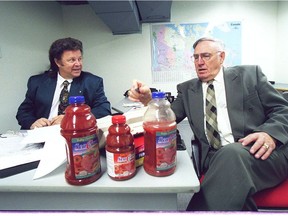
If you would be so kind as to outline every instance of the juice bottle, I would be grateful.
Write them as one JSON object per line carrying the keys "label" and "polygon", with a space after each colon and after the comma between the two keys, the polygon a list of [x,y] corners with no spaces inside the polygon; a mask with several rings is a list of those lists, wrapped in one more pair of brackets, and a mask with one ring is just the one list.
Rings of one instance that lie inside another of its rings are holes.
{"label": "juice bottle", "polygon": [[107,172],[110,177],[114,180],[124,180],[132,178],[135,175],[136,171],[134,143],[134,139],[132,134],[130,132],[130,127],[126,123],[126,117],[123,115],[116,115],[112,117],[112,124],[107,131],[109,132],[106,138],[106,150],[107,168]]}
{"label": "juice bottle", "polygon": [[66,147],[67,161],[65,174],[65,178],[68,183],[74,185],[84,185],[89,184],[97,180],[101,175],[101,169],[99,148],[99,144],[97,134],[97,123],[96,119],[92,113],[90,107],[85,104],[84,96],[69,97],[69,103],[70,105],[66,108],[64,116],[61,123],[61,135],[65,138],[66,142]]}
{"label": "juice bottle", "polygon": [[144,170],[149,174],[155,176],[167,176],[173,174],[176,168],[176,150],[177,152],[176,135],[177,127],[175,122],[176,118],[174,113],[170,107],[170,103],[165,99],[165,92],[152,92],[152,100],[148,103],[148,108],[144,115],[144,120],[143,122],[145,151],[144,160]]}

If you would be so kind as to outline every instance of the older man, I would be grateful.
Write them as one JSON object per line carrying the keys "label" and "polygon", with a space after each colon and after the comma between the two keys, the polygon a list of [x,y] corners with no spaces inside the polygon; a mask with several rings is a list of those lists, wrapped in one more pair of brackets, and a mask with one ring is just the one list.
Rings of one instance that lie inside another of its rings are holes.
{"label": "older man", "polygon": [[[193,58],[198,78],[187,81],[177,86],[178,93],[177,98],[172,104],[172,108],[176,115],[178,123],[187,117],[195,137],[194,142],[201,148],[201,173],[206,175],[201,185],[200,192],[193,196],[186,210],[256,210],[257,208],[252,198],[253,194],[264,189],[275,186],[288,177],[288,102],[273,87],[262,72],[259,66],[237,66],[229,68],[222,67],[225,57],[224,47],[221,42],[211,38],[202,38],[193,43],[194,53]],[[148,87],[139,81],[134,81],[133,85],[129,92],[130,100],[140,101],[147,104],[152,97]]]}

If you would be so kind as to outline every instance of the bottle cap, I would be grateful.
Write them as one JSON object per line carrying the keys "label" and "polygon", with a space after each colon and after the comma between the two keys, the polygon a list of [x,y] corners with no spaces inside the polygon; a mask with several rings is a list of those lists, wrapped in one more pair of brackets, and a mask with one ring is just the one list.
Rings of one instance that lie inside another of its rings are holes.
{"label": "bottle cap", "polygon": [[69,99],[69,104],[75,104],[84,103],[85,101],[85,100],[84,96],[70,96]]}
{"label": "bottle cap", "polygon": [[165,98],[165,92],[152,92],[152,96],[153,100],[155,98]]}
{"label": "bottle cap", "polygon": [[120,124],[119,123],[121,124],[126,123],[126,117],[123,115],[116,115],[112,116],[112,123],[114,124],[118,124],[116,123]]}

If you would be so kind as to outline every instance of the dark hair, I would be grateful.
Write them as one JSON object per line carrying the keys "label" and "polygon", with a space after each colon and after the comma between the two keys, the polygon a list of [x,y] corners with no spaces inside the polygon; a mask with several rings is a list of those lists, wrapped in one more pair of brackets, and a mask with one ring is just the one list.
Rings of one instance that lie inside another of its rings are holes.
{"label": "dark hair", "polygon": [[49,50],[49,56],[50,66],[49,71],[52,72],[58,72],[58,67],[56,63],[55,64],[55,59],[60,60],[62,55],[64,51],[73,51],[80,50],[82,54],[83,52],[82,42],[79,40],[72,38],[68,37],[68,38],[59,39],[53,42]]}
{"label": "dark hair", "polygon": [[225,46],[223,42],[217,39],[212,38],[208,37],[203,37],[195,41],[193,45],[193,49],[195,49],[197,45],[201,42],[205,41],[209,41],[217,43],[219,47],[221,47],[223,50]]}

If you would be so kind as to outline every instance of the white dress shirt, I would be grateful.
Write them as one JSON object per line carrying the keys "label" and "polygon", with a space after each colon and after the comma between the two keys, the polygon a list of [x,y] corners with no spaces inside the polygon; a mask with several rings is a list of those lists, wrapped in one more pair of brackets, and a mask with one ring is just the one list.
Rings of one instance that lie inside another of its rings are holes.
{"label": "white dress shirt", "polygon": [[[221,139],[221,144],[224,145],[234,142],[234,138],[232,134],[232,131],[228,114],[226,98],[225,84],[224,83],[223,70],[221,67],[221,69],[217,75],[214,79],[213,83],[215,92],[216,103],[217,109],[217,116],[218,128]],[[205,106],[206,94],[208,85],[207,82],[203,82],[202,85],[203,92],[204,112],[205,114]],[[206,117],[204,114],[204,125],[206,125]],[[207,137],[206,129],[206,127],[205,126],[205,131]]]}
{"label": "white dress shirt", "polygon": [[49,118],[47,119],[51,120],[55,117],[58,116],[58,109],[60,102],[59,97],[60,99],[60,94],[63,87],[64,87],[63,82],[66,80],[69,82],[68,89],[68,91],[70,91],[70,87],[73,80],[72,79],[64,79],[64,78],[60,76],[59,71],[57,77],[57,82],[56,86],[52,103],[50,111]]}

